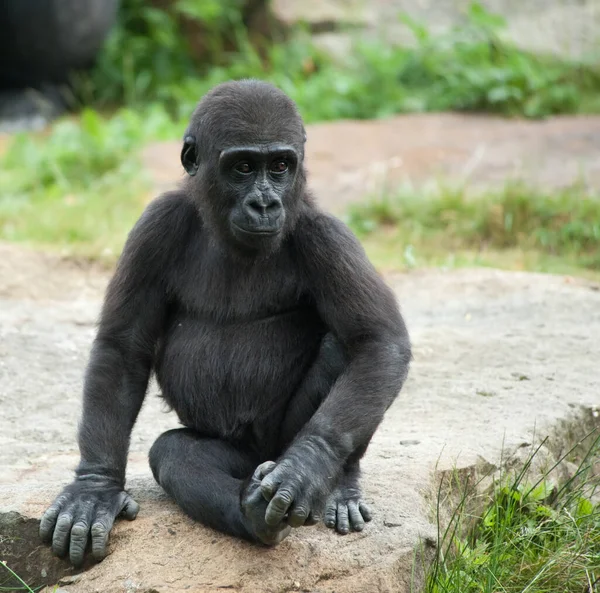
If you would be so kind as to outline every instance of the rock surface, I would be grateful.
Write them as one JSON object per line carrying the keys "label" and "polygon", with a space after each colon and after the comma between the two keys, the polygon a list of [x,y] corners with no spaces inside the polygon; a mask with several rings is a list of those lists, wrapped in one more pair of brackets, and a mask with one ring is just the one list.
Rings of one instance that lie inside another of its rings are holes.
{"label": "rock surface", "polygon": [[[376,121],[340,121],[307,126],[307,162],[310,184],[322,205],[340,215],[349,204],[363,199],[367,196],[376,197],[400,184],[413,184],[416,188],[435,179],[454,184],[468,183],[471,188],[501,187],[509,180],[526,180],[530,186],[554,189],[581,182],[600,190],[600,117],[559,117],[541,121],[529,121],[448,113],[407,115]],[[151,144],[144,152],[143,158],[159,192],[173,187],[183,174],[179,160],[180,146],[177,141]]]}
{"label": "rock surface", "polygon": [[[308,23],[315,32],[329,32],[359,25],[363,35],[376,36],[392,43],[409,44],[414,42],[414,37],[398,16],[403,13],[424,24],[432,31],[442,31],[465,20],[466,9],[471,2],[466,0],[307,0],[300,2],[293,0],[272,0],[275,14],[286,23]],[[598,31],[600,24],[600,6],[596,0],[502,0],[483,0],[482,4],[489,10],[504,17],[507,23],[506,35],[519,46],[534,51],[559,54],[566,57],[579,57],[597,51]],[[315,35],[315,41],[319,42],[320,35]],[[345,33],[337,33],[338,37],[343,37]]]}
{"label": "rock surface", "polygon": [[[340,537],[321,527],[296,530],[279,548],[266,551],[208,530],[184,517],[151,480],[146,453],[159,433],[178,424],[173,414],[165,412],[153,384],[132,438],[128,483],[142,508],[135,522],[118,522],[111,540],[111,556],[78,575],[64,562],[54,559],[36,537],[39,516],[71,475],[78,456],[75,444],[82,376],[107,275],[101,270],[0,243],[0,556],[32,585],[55,584],[72,593],[200,593],[230,590],[242,593],[303,591],[315,593],[409,593],[413,578],[418,592],[420,562],[413,571],[415,550],[431,555],[436,534],[432,524],[436,469],[486,467],[498,464],[503,451],[528,451],[527,445],[584,407],[600,406],[600,286],[569,278],[488,270],[425,271],[387,277],[402,304],[415,347],[415,358],[408,383],[376,435],[364,463],[366,498],[373,506],[376,517],[363,533]],[[552,187],[570,184],[582,173],[590,184],[600,188],[600,118],[564,118],[541,122],[521,122],[453,115],[400,117],[387,122],[342,122],[308,127],[310,180],[324,206],[337,213],[381,183],[381,173],[387,171],[389,184],[410,180],[417,184],[437,174],[454,181],[468,175],[472,183],[495,187],[519,172],[531,183]],[[145,156],[159,190],[171,187],[180,174],[178,143],[150,146]],[[0,587],[13,583],[0,565]]]}
{"label": "rock surface", "polygon": [[[419,585],[420,570],[412,571],[415,554],[421,547],[426,556],[432,552],[436,534],[432,524],[432,471],[437,469],[499,463],[502,447],[508,452],[533,441],[533,430],[539,435],[583,406],[600,406],[600,341],[600,287],[568,278],[484,270],[452,272],[426,271],[388,277],[402,304],[415,345],[415,359],[409,381],[375,437],[364,463],[366,497],[375,510],[375,519],[362,534],[337,536],[322,527],[297,529],[280,547],[268,551],[218,534],[190,521],[167,499],[152,481],[145,456],[154,438],[177,423],[173,415],[164,411],[153,386],[133,435],[127,483],[143,508],[135,522],[118,522],[113,534],[109,558],[78,575],[64,562],[56,561],[35,537],[38,517],[69,477],[77,460],[75,433],[80,404],[81,377],[93,332],[104,278],[98,272],[86,283],[75,268],[6,246],[0,246],[1,278],[21,278],[0,292],[0,518],[0,556],[32,584],[61,584],[71,593],[112,592],[174,593],[230,590],[242,593],[296,591],[327,593],[409,593],[413,577]],[[61,290],[44,277],[44,272],[61,281]],[[31,291],[36,282],[42,282],[42,292]]]}

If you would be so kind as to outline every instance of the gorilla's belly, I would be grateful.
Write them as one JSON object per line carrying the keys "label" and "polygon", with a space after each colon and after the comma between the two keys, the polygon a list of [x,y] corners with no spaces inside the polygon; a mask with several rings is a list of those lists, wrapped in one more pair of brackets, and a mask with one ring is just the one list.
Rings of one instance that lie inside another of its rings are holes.
{"label": "gorilla's belly", "polygon": [[286,405],[316,354],[318,346],[325,331],[315,312],[302,310],[251,321],[222,324],[180,316],[173,320],[161,346],[157,359],[156,374],[165,399],[178,414],[183,424],[215,437],[236,438],[250,427],[279,421]]}

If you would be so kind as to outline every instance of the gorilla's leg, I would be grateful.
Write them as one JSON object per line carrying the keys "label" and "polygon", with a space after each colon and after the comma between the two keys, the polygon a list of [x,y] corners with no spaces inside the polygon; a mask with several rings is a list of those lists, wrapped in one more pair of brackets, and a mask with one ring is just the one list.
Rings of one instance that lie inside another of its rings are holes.
{"label": "gorilla's leg", "polygon": [[155,479],[188,515],[203,524],[225,533],[271,545],[278,543],[289,533],[290,528],[285,525],[270,527],[263,522],[267,503],[263,498],[257,485],[252,489],[252,481],[258,480],[258,485],[268,470],[264,470],[258,476],[257,471],[245,489],[247,497],[252,498],[254,510],[262,506],[262,513],[244,514],[240,505],[240,494],[244,483],[254,470],[257,461],[228,443],[217,439],[203,437],[191,429],[169,430],[159,437],[150,450],[150,465]]}
{"label": "gorilla's leg", "polygon": [[[346,367],[347,357],[339,341],[330,333],[323,338],[319,353],[289,405],[282,425],[281,440],[283,449],[287,446],[316,411],[331,389],[337,379]],[[324,511],[324,521],[327,526],[335,529],[341,534],[345,534],[352,530],[361,531],[364,527],[364,523],[371,520],[371,512],[363,501],[359,483],[360,477],[360,460],[368,447],[364,446],[356,450],[345,464],[344,471],[336,487],[328,499]],[[316,523],[316,517],[310,515],[305,525]]]}

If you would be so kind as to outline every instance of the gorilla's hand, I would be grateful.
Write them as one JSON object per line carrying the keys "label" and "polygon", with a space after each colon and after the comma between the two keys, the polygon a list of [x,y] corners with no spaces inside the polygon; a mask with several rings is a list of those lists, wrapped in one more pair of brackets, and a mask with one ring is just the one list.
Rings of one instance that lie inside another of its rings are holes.
{"label": "gorilla's hand", "polygon": [[246,485],[241,494],[241,506],[242,512],[248,523],[248,528],[252,536],[265,545],[273,546],[278,544],[291,532],[291,527],[283,523],[272,526],[267,524],[265,520],[265,515],[268,502],[263,496],[261,490],[261,483],[263,478],[275,467],[275,463],[271,461],[267,461],[257,467],[254,473]]}
{"label": "gorilla's hand", "polygon": [[318,438],[309,437],[293,444],[277,463],[275,467],[262,479],[261,490],[263,497],[270,502],[266,508],[265,521],[268,525],[275,526],[287,518],[287,523],[294,528],[307,524],[314,524],[321,514],[327,497],[337,482],[342,467],[329,447]]}
{"label": "gorilla's hand", "polygon": [[92,476],[81,476],[67,486],[43,515],[40,525],[40,535],[43,541],[52,543],[52,549],[55,554],[62,557],[68,553],[72,564],[77,567],[83,564],[85,550],[91,533],[92,551],[93,559],[100,560],[106,556],[109,533],[117,516],[122,515],[131,520],[136,518],[140,506],[123,490],[121,485],[110,479],[97,475]]}

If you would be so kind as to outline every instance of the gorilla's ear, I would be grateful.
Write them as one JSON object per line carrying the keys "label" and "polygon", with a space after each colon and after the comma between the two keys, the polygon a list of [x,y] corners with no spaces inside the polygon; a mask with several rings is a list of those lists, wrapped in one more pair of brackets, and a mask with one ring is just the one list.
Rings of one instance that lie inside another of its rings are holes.
{"label": "gorilla's ear", "polygon": [[185,136],[181,154],[181,162],[186,172],[191,176],[196,175],[199,166],[197,150],[196,149],[196,140],[194,136],[188,135]]}
{"label": "gorilla's ear", "polygon": [[307,139],[307,135],[304,126],[302,126],[303,138],[304,143],[306,143]]}

